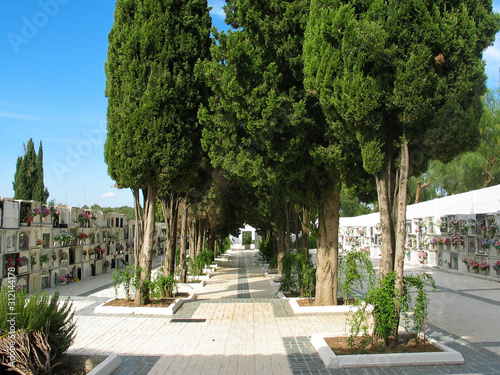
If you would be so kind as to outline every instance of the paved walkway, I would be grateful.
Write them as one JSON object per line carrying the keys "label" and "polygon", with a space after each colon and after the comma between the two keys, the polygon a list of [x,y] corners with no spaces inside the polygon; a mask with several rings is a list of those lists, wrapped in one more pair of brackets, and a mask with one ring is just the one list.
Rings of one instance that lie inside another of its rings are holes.
{"label": "paved walkway", "polygon": [[[204,288],[195,290],[199,298],[184,304],[173,318],[190,320],[177,322],[170,317],[110,315],[93,315],[93,308],[114,295],[109,273],[61,287],[61,295],[72,294],[76,311],[78,330],[76,340],[69,352],[85,354],[116,353],[122,356],[123,364],[113,375],[144,374],[215,375],[232,374],[286,375],[325,374],[500,374],[500,326],[499,322],[500,283],[431,269],[439,287],[437,292],[431,294],[431,314],[428,324],[428,335],[436,338],[462,353],[466,361],[464,366],[415,366],[326,370],[309,342],[310,334],[324,332],[344,332],[346,317],[342,314],[307,314],[295,315],[286,301],[277,298],[277,287],[271,285],[258,265],[255,250],[234,251],[232,257],[217,270]],[[419,268],[407,270],[419,273]]]}

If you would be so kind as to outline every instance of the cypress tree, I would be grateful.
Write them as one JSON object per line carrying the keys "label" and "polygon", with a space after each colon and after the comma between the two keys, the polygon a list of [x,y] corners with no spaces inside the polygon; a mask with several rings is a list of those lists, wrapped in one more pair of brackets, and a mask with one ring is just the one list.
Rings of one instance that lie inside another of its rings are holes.
{"label": "cypress tree", "polygon": [[[108,57],[105,68],[106,76],[106,95],[108,99],[108,135],[105,146],[105,158],[110,176],[123,188],[130,188],[136,192],[142,190],[144,201],[143,243],[139,255],[138,264],[141,268],[141,284],[145,282],[151,269],[156,203],[159,193],[166,190],[175,191],[183,190],[196,170],[200,157],[200,130],[197,119],[198,107],[207,95],[203,81],[195,68],[198,61],[208,55],[211,42],[210,35],[211,20],[206,0],[117,0],[114,23],[109,35]],[[148,290],[141,285],[136,291],[135,303],[139,305],[147,301]]]}
{"label": "cypress tree", "polygon": [[16,169],[13,183],[14,199],[33,200],[46,203],[49,193],[47,189],[45,188],[43,178],[43,153],[42,144],[40,141],[40,144],[38,156],[35,151],[33,140],[30,138],[26,145],[24,145],[24,155],[17,158]]}

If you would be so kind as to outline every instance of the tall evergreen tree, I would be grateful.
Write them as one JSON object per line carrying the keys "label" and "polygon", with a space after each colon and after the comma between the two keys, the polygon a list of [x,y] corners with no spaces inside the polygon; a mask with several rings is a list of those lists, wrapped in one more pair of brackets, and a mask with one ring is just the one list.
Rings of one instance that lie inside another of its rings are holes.
{"label": "tall evergreen tree", "polygon": [[33,140],[30,138],[26,145],[24,145],[24,155],[17,158],[16,169],[13,183],[14,199],[34,200],[46,203],[49,193],[47,189],[44,185],[43,160],[43,153],[42,142],[40,142],[38,155],[36,154]]}
{"label": "tall evergreen tree", "polygon": [[37,174],[36,179],[36,183],[34,189],[33,196],[33,200],[42,202],[46,203],[49,196],[48,189],[44,185],[44,180],[43,157],[43,149],[42,142],[40,142],[39,148],[36,161],[36,172]]}
{"label": "tall evergreen tree", "polygon": [[396,289],[402,291],[408,173],[422,170],[430,159],[449,160],[459,153],[473,147],[478,138],[478,123],[481,113],[481,97],[485,89],[484,65],[481,52],[491,44],[499,27],[499,17],[492,12],[491,0],[413,1],[402,2],[377,0],[359,1],[329,0],[312,0],[304,50],[306,87],[317,94],[328,119],[330,132],[355,141],[360,149],[365,170],[375,176],[383,235],[381,268],[381,276],[397,270]]}
{"label": "tall evergreen tree", "polygon": [[271,205],[280,211],[272,210],[274,218],[273,227],[279,234],[278,254],[282,253],[286,243],[283,239],[291,206],[297,202],[318,207],[320,229],[318,251],[318,266],[315,304],[324,305],[337,304],[339,198],[342,178],[349,183],[360,176],[354,170],[359,169],[358,156],[353,152],[354,148],[342,142],[342,137],[332,137],[324,131],[327,127],[318,99],[313,92],[305,90],[303,80],[303,45],[310,0],[250,2],[241,0],[229,0],[226,7],[227,21],[234,29],[228,33],[218,35],[218,44],[214,49],[214,61],[207,69],[215,95],[210,104],[211,113],[207,111],[201,112],[204,124],[204,142],[213,163],[253,185],[260,194],[270,194]]}
{"label": "tall evergreen tree", "polygon": [[[211,20],[206,0],[117,0],[114,23],[109,35],[108,57],[105,68],[107,80],[106,85],[106,95],[108,99],[108,135],[105,146],[105,158],[110,176],[122,187],[127,187],[136,192],[142,190],[144,201],[143,243],[140,250],[138,263],[141,268],[141,287],[137,288],[135,303],[142,304],[147,298],[148,290],[142,287],[151,270],[156,199],[162,190],[178,191],[196,169],[200,154],[200,130],[197,120],[198,106],[205,100],[206,90],[203,81],[194,69],[198,61],[208,55],[211,42],[210,35]],[[137,201],[140,194],[134,193]]]}

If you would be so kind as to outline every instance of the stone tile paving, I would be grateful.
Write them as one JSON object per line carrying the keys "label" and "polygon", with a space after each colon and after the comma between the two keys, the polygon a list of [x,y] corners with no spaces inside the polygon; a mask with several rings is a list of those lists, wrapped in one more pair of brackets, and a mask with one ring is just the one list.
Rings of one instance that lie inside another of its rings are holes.
{"label": "stone tile paving", "polygon": [[[437,374],[445,373],[460,374],[500,374],[498,312],[500,284],[431,270],[439,286],[438,291],[430,294],[433,312],[428,324],[433,336],[464,355],[467,364],[459,366],[414,366],[326,370],[308,339],[313,332],[344,332],[344,314],[311,314],[295,315],[286,300],[276,299],[277,287],[273,287],[264,276],[251,250],[236,253],[218,269],[205,287],[196,291],[199,299],[185,303],[173,317],[181,319],[206,319],[206,322],[185,322],[171,323],[171,317],[116,315],[93,315],[94,307],[115,295],[106,278],[101,276],[92,281],[86,290],[81,282],[69,294],[79,294],[71,299],[75,302],[78,336],[70,351],[85,354],[113,352],[122,356],[124,364],[115,374],[150,374],[154,375],[167,374],[265,374],[273,375],[304,374]],[[250,298],[240,298],[248,292]]]}

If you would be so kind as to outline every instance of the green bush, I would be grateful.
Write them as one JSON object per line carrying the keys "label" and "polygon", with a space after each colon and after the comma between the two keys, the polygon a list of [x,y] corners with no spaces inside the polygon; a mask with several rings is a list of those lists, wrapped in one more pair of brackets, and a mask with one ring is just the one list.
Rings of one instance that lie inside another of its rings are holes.
{"label": "green bush", "polygon": [[[59,303],[59,291],[57,290],[53,296],[38,293],[33,295],[28,299],[24,290],[14,293],[9,293],[7,286],[3,286],[0,292],[0,336],[4,337],[9,334],[10,326],[9,318],[15,317],[15,325],[16,331],[37,332],[42,332],[47,335],[51,353],[55,356],[63,355],[74,342],[76,325],[73,319],[74,315],[73,305],[69,297],[63,303]],[[15,299],[13,304],[8,299],[14,295]],[[7,315],[11,313],[16,315]]]}
{"label": "green bush", "polygon": [[365,280],[368,282],[368,289],[371,289],[375,283],[375,271],[369,255],[367,252],[361,251],[353,251],[344,256],[340,265],[340,270],[341,280],[339,283],[339,287],[344,299],[344,304],[349,299],[349,295],[353,293],[353,287],[363,288]]}
{"label": "green bush", "polygon": [[156,275],[153,279],[151,283],[151,296],[154,298],[164,298],[167,296],[174,296],[177,292],[177,286],[178,282],[173,275],[165,276],[163,272],[163,267],[161,267]]}
{"label": "green bush", "polygon": [[281,260],[281,275],[279,291],[294,293],[298,293],[299,289],[298,282],[299,264],[297,259],[294,254],[285,254]]}
{"label": "green bush", "polygon": [[132,286],[135,274],[134,270],[134,266],[128,265],[126,270],[120,269],[115,269],[112,275],[111,279],[115,290],[115,294],[118,294],[118,287],[122,284],[126,294],[126,297],[129,301],[131,298],[131,284]]}

